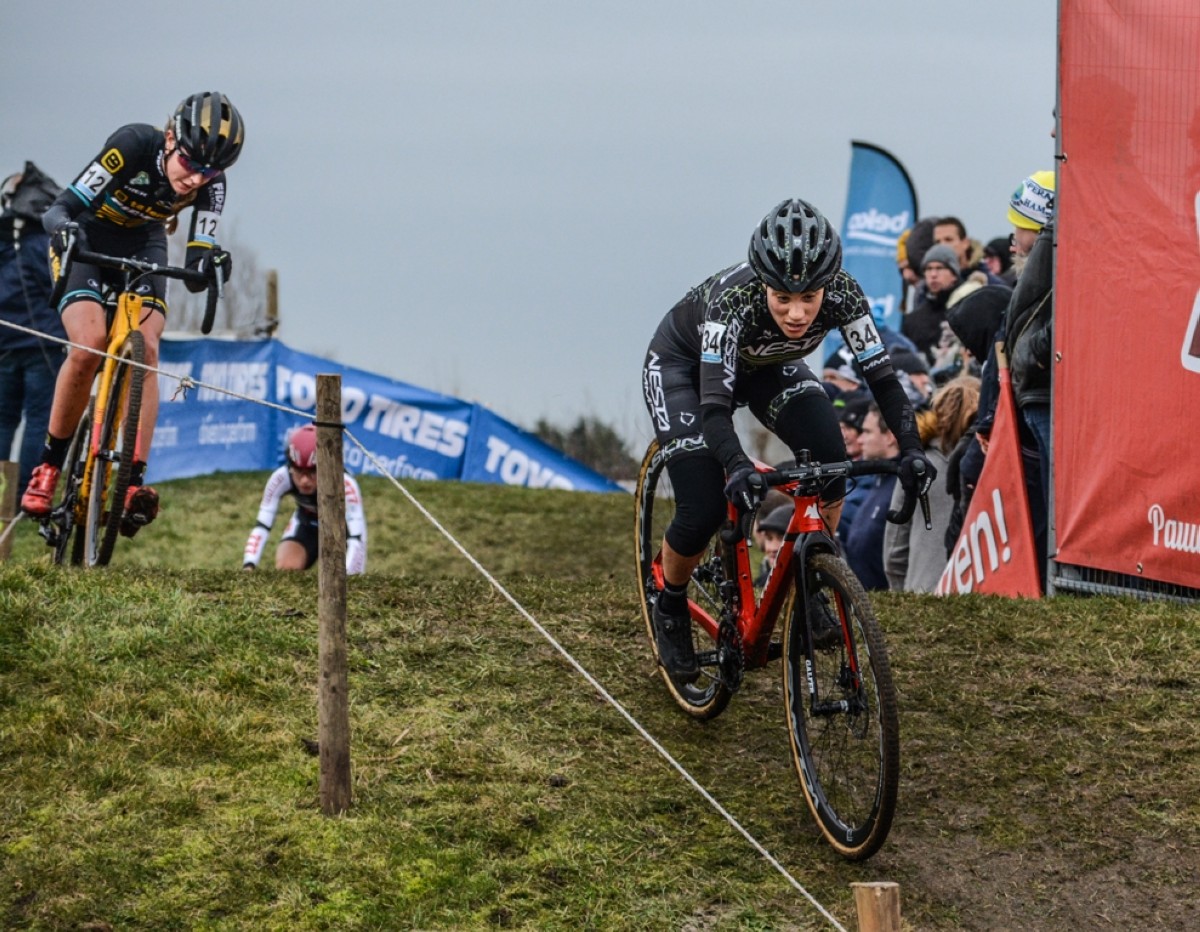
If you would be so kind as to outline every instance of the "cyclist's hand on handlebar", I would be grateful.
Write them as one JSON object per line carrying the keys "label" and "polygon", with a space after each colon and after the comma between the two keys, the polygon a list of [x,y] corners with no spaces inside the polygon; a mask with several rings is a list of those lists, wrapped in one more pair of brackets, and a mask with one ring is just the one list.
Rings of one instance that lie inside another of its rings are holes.
{"label": "cyclist's hand on handlebar", "polygon": [[937,470],[921,451],[912,451],[901,455],[899,480],[906,494],[917,497],[927,495],[937,474]]}
{"label": "cyclist's hand on handlebar", "polygon": [[754,512],[765,496],[767,489],[765,479],[750,463],[736,467],[730,475],[724,489],[724,494],[737,510],[741,517]]}
{"label": "cyclist's hand on handlebar", "polygon": [[937,470],[921,451],[910,451],[901,455],[898,478],[904,493],[904,500],[901,509],[889,511],[886,518],[890,523],[902,524],[907,523],[911,518],[917,502],[920,502],[926,527],[931,529],[931,521],[928,500],[928,493],[937,474]]}
{"label": "cyclist's hand on handlebar", "polygon": [[222,282],[227,283],[231,277],[232,269],[232,256],[227,250],[214,249],[210,255],[206,255],[201,257],[197,266],[197,270],[214,280],[219,270],[222,277]]}
{"label": "cyclist's hand on handlebar", "polygon": [[78,223],[74,221],[67,221],[56,228],[51,237],[51,246],[56,256],[61,259],[65,254],[72,238],[78,243],[83,237]]}

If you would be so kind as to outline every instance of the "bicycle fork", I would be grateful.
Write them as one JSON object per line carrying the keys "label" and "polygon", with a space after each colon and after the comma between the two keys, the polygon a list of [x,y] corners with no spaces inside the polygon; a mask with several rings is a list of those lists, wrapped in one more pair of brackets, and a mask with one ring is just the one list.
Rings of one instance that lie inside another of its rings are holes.
{"label": "bicycle fork", "polygon": [[[799,598],[798,610],[804,610],[807,651],[805,658],[805,674],[812,712],[816,717],[861,712],[863,708],[862,698],[829,700],[820,698],[813,662],[813,619],[809,611],[810,599],[816,593],[810,593],[808,574],[802,570],[809,565],[808,554],[815,548],[840,555],[840,547],[825,525],[818,496],[800,496],[788,534],[797,533],[797,539],[793,549],[796,569],[796,591]],[[845,652],[837,684],[845,695],[859,697],[862,681],[854,640],[848,636],[847,626],[850,622],[842,592],[834,588],[832,606]]]}
{"label": "bicycle fork", "polygon": [[135,293],[126,291],[121,293],[109,332],[109,337],[106,349],[108,356],[103,359],[98,377],[94,402],[89,447],[89,468],[85,469],[80,488],[78,503],[86,503],[89,499],[93,473],[90,463],[99,457],[112,458],[110,452],[102,449],[104,424],[102,414],[106,409],[117,371],[118,361],[112,357],[117,356],[129,334],[140,326],[143,297]]}

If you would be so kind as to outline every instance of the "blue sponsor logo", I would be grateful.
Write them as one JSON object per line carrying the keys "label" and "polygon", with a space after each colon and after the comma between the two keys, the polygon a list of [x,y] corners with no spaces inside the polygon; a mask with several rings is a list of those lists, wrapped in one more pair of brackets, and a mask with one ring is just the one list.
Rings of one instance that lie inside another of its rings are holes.
{"label": "blue sponsor logo", "polygon": [[847,239],[859,239],[894,247],[900,234],[911,225],[910,212],[906,210],[896,215],[888,215],[873,207],[869,210],[857,212],[850,216],[847,223]]}

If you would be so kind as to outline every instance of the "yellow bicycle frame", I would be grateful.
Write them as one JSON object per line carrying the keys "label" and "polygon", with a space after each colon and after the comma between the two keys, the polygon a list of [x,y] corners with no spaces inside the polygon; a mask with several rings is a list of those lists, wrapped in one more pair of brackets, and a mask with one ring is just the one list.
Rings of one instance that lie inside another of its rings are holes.
{"label": "yellow bicycle frame", "polygon": [[[103,417],[116,375],[118,363],[117,356],[129,334],[140,327],[143,296],[129,291],[123,291],[119,296],[118,304],[109,331],[109,337],[106,349],[108,355],[104,360],[97,377],[88,456],[79,494],[76,501],[76,522],[83,523],[86,519],[86,508],[91,494],[92,468],[96,458],[102,452],[100,448],[103,425]],[[127,380],[123,385],[123,394],[127,395],[129,384]]]}

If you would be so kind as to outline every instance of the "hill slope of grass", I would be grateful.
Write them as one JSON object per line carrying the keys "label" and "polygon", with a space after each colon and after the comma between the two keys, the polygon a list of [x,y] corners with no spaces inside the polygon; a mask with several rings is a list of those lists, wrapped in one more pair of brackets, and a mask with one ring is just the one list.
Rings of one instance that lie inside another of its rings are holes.
{"label": "hill slope of grass", "polygon": [[[316,575],[237,571],[263,476],[227,475],[167,484],[160,522],[120,546],[114,568],[90,573],[51,568],[32,526],[19,526],[13,559],[0,569],[0,928],[59,929],[467,929],[823,929],[830,924],[708,806],[396,490],[379,479],[364,482],[370,525],[369,573],[348,586],[354,808],[342,819],[319,815],[316,760],[305,748],[316,735]],[[1039,602],[881,594],[877,599],[900,691],[903,771],[899,814],[886,848],[865,866],[841,863],[813,830],[787,755],[777,664],[754,674],[719,720],[700,726],[676,712],[655,676],[633,593],[629,498],[440,483],[408,486],[466,547],[834,915],[853,928],[853,880],[899,881],[906,924],[919,929],[1198,927],[1195,881],[1200,874],[1200,789],[1197,609],[1104,598]]]}

